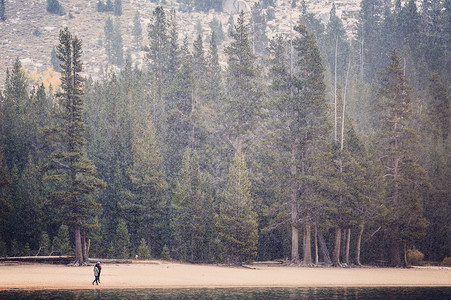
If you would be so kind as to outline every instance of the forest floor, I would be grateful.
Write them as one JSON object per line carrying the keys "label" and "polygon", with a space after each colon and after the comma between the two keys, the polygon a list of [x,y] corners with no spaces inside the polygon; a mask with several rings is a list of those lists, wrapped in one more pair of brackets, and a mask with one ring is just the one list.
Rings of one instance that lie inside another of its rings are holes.
{"label": "forest floor", "polygon": [[213,265],[197,265],[158,261],[149,261],[145,263],[117,264],[102,264],[101,285],[92,286],[93,277],[93,266],[77,267],[71,267],[64,265],[55,265],[31,263],[8,263],[0,264],[0,290],[11,289],[78,289],[101,288],[105,289],[120,288],[214,288],[261,287],[350,287],[427,286],[451,286],[451,268],[443,267],[413,268],[404,269],[400,268],[374,268],[370,267],[356,268],[314,268],[279,266],[266,266],[262,265],[245,267],[232,267]]}

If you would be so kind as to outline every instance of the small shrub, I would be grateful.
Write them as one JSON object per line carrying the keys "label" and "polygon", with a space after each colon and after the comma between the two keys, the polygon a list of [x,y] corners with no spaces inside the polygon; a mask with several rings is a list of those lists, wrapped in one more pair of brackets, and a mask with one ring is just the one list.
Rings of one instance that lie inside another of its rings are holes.
{"label": "small shrub", "polygon": [[166,246],[168,245],[164,245],[164,246],[161,253],[161,257],[163,260],[167,260],[168,261],[172,260],[170,256],[170,252],[168,247]]}
{"label": "small shrub", "polygon": [[138,259],[150,259],[150,254],[149,249],[146,242],[144,238],[142,238],[140,244],[138,248],[137,255],[138,255]]}
{"label": "small shrub", "polygon": [[40,28],[35,28],[33,32],[33,35],[37,37],[41,36],[42,34],[40,30],[38,29]]}
{"label": "small shrub", "polygon": [[443,260],[442,265],[445,266],[451,267],[451,257],[445,257]]}
{"label": "small shrub", "polygon": [[411,265],[418,265],[422,263],[424,258],[424,254],[418,250],[416,249],[411,249],[407,251],[407,262]]}
{"label": "small shrub", "polygon": [[61,16],[65,14],[63,7],[60,4],[58,0],[47,0],[47,10],[49,13],[56,14]]}

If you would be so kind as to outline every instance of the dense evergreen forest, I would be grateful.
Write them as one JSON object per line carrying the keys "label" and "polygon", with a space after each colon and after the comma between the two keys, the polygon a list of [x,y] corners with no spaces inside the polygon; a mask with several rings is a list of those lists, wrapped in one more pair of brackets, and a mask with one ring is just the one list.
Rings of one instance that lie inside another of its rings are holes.
{"label": "dense evergreen forest", "polygon": [[[324,264],[338,266],[378,263],[402,267],[421,259],[440,262],[451,255],[450,159],[451,13],[451,0],[423,0],[420,10],[413,0],[403,3],[397,0],[393,7],[381,0],[362,0],[357,33],[350,38],[332,6],[328,23],[324,25],[300,3],[292,8],[303,10],[290,34],[268,38],[265,33],[267,10],[274,3],[255,3],[250,14],[242,14],[225,30],[229,35],[223,53],[218,53],[218,32],[211,32],[209,39],[180,37],[173,12],[157,7],[146,29],[134,28],[136,46],[146,52],[146,65],[138,66],[123,52],[119,26],[109,20],[104,28],[109,61],[121,69],[106,69],[100,80],[83,77],[83,43],[68,30],[62,30],[51,58],[61,75],[61,86],[45,90],[44,85],[30,86],[19,58],[6,72],[5,88],[0,94],[0,256],[59,253],[74,254],[79,263],[86,262],[88,256],[104,258],[157,258],[196,262],[221,262],[237,264],[254,260],[281,259],[305,265]],[[141,46],[141,34],[147,34],[150,44]],[[226,66],[219,64],[222,54],[226,57]]]}

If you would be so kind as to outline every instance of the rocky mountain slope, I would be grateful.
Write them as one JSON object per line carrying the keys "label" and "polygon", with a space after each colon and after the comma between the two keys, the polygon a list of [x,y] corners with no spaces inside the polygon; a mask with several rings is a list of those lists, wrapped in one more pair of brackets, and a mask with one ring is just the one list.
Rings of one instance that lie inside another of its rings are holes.
{"label": "rocky mountain slope", "polygon": [[[103,46],[105,21],[109,17],[114,17],[112,12],[97,12],[97,0],[58,0],[67,12],[63,17],[46,12],[47,0],[6,0],[6,22],[0,22],[0,89],[4,84],[6,68],[11,68],[16,58],[20,59],[30,76],[30,80],[38,81],[48,77],[57,76],[51,69],[50,61],[52,48],[58,43],[58,34],[60,29],[67,26],[73,34],[79,37],[83,43],[83,59],[85,73],[97,77],[101,70],[107,67],[107,57]],[[227,32],[226,25],[230,15],[238,16],[238,8],[249,12],[254,0],[224,0],[224,12],[220,13],[212,11],[205,13],[192,12],[188,13],[177,11],[176,15],[180,32],[181,39],[185,36],[192,40],[196,33],[198,24],[202,25],[205,38],[210,34],[209,22],[215,18],[221,21],[224,26],[224,32]],[[148,0],[122,0],[122,15],[120,19],[125,53],[129,51],[134,61],[143,62],[144,52],[134,50],[132,44],[133,17],[138,10],[141,17],[143,32],[143,46],[148,44],[146,29],[153,11],[157,5]],[[270,37],[278,33],[289,32],[290,22],[294,25],[299,18],[300,8],[291,8],[291,0],[276,0],[275,19],[268,22],[267,34]],[[360,0],[343,0],[335,2],[337,9],[337,14],[343,18],[346,28],[350,33],[355,27],[356,17],[359,6]],[[309,10],[320,16],[323,21],[327,22],[332,1],[324,0],[306,1]],[[177,9],[179,4],[174,0],[168,0],[164,7],[168,11],[173,7]]]}

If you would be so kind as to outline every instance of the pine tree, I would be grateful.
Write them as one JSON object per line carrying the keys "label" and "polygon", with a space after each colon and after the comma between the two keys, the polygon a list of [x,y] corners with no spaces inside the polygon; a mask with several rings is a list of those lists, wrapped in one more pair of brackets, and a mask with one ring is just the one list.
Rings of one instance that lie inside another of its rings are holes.
{"label": "pine tree", "polygon": [[59,39],[60,43],[57,48],[57,57],[62,62],[61,85],[62,92],[57,93],[59,108],[53,119],[54,125],[49,132],[49,142],[53,146],[53,151],[49,156],[44,180],[50,186],[49,198],[52,205],[52,211],[63,223],[74,227],[75,241],[75,262],[79,264],[87,263],[85,244],[82,235],[88,224],[89,218],[98,210],[99,206],[91,197],[97,190],[105,187],[105,183],[96,177],[96,167],[86,156],[84,151],[85,141],[85,125],[83,119],[83,79],[80,74],[82,70],[81,53],[81,42],[77,37],[73,37],[67,28],[60,31]]}
{"label": "pine tree", "polygon": [[53,68],[56,72],[61,72],[60,62],[58,60],[56,56],[56,52],[55,47],[53,47],[51,53],[51,64]]}
{"label": "pine tree", "polygon": [[107,9],[106,8],[105,4],[103,0],[98,0],[97,5],[97,11],[99,12],[103,12]]}
{"label": "pine tree", "polygon": [[228,66],[226,78],[227,86],[227,101],[224,108],[224,126],[227,132],[225,134],[232,145],[236,150],[240,150],[245,147],[262,114],[263,96],[263,90],[261,86],[260,73],[255,64],[255,57],[252,53],[248,33],[248,24],[245,23],[244,13],[242,12],[239,17],[231,36],[232,40],[230,44],[225,48],[225,52],[228,56]]}
{"label": "pine tree", "polygon": [[0,20],[2,21],[6,21],[6,17],[5,12],[6,11],[5,4],[5,0],[0,0]]}
{"label": "pine tree", "polygon": [[211,33],[212,36],[214,33],[215,37],[215,38],[218,44],[221,44],[225,39],[225,34],[223,30],[223,27],[222,22],[215,17],[210,22],[209,24]]}
{"label": "pine tree", "polygon": [[121,16],[122,14],[122,1],[120,0],[115,0],[114,5],[114,15],[117,16]]}
{"label": "pine tree", "polygon": [[251,9],[251,15],[252,13],[251,22],[251,35],[252,33],[251,41],[253,52],[253,54],[258,54],[262,55],[266,54],[266,50],[268,42],[268,39],[266,35],[266,31],[267,21],[264,14],[263,8],[259,2],[255,2]]}
{"label": "pine tree", "polygon": [[126,220],[120,219],[118,223],[114,239],[114,241],[115,257],[125,259],[130,257],[130,237],[127,226],[127,225],[125,221]]}
{"label": "pine tree", "polygon": [[105,36],[105,40],[104,44],[108,59],[109,62],[119,67],[123,65],[124,61],[123,48],[123,42],[122,38],[120,20],[116,19],[114,23],[109,17],[105,23],[104,32]]}
{"label": "pine tree", "polygon": [[35,250],[39,243],[39,235],[43,226],[43,217],[42,206],[43,200],[41,190],[41,178],[39,168],[34,162],[33,156],[30,154],[28,157],[28,161],[22,173],[18,183],[19,197],[16,201],[16,207],[18,220],[17,221],[20,225],[16,238],[25,243],[29,243]]}
{"label": "pine tree", "polygon": [[446,141],[448,137],[450,128],[450,98],[447,92],[446,87],[441,81],[439,76],[437,72],[433,72],[429,79],[429,90],[430,100],[428,103],[428,110],[431,122],[431,128],[433,132],[434,140],[438,140],[441,138],[442,143]]}
{"label": "pine tree", "polygon": [[105,38],[104,45],[108,60],[111,63],[113,60],[113,55],[114,57],[113,50],[114,52],[113,43],[114,31],[113,22],[112,20],[109,16],[105,22],[104,31]]}
{"label": "pine tree", "polygon": [[138,248],[137,253],[139,259],[151,259],[149,249],[147,245],[146,241],[143,237]]}
{"label": "pine tree", "polygon": [[385,203],[390,213],[388,236],[390,243],[390,263],[394,266],[401,266],[401,241],[405,245],[414,243],[424,232],[427,223],[423,216],[423,201],[422,196],[428,188],[428,182],[425,171],[418,164],[418,155],[415,150],[419,148],[418,135],[409,125],[411,114],[411,89],[404,74],[400,58],[395,48],[390,57],[390,64],[380,72],[378,93],[380,100],[379,109],[381,110],[380,121],[375,143],[384,169],[384,176],[386,184],[385,197]]}
{"label": "pine tree", "polygon": [[[4,159],[3,152],[0,143],[0,241],[2,241],[5,236],[6,232],[6,222],[9,215],[12,209],[12,206],[7,195],[7,191],[11,183],[11,179],[6,165]],[[6,248],[3,251],[3,254],[5,254]]]}
{"label": "pine tree", "polygon": [[139,50],[141,49],[142,39],[142,28],[141,24],[140,15],[138,11],[136,11],[136,12],[133,19],[133,28],[132,30],[133,40],[136,46],[136,49]]}
{"label": "pine tree", "polygon": [[54,238],[52,244],[52,252],[58,251],[62,251],[62,255],[71,255],[73,251],[70,245],[69,233],[69,229],[67,225],[61,225],[58,230],[57,234]]}
{"label": "pine tree", "polygon": [[374,1],[372,0],[363,0],[360,5],[360,19],[358,25],[357,39],[359,43],[359,61],[361,78],[369,81],[373,78],[383,62],[381,55],[383,52],[381,48],[382,45],[379,26],[381,24],[384,11],[383,10],[383,1],[379,0]]}
{"label": "pine tree", "polygon": [[112,1],[110,0],[106,0],[105,9],[105,11],[114,11],[114,7]]}
{"label": "pine tree", "polygon": [[254,210],[250,192],[251,185],[248,177],[248,173],[243,153],[239,149],[235,155],[233,164],[230,168],[229,174],[229,178],[226,191],[224,193],[224,199],[220,206],[220,213],[217,222],[220,242],[227,262],[234,264],[240,264],[255,259],[258,239],[258,228],[257,215]]}
{"label": "pine tree", "polygon": [[209,44],[209,50],[206,58],[208,66],[207,84],[208,84],[206,97],[210,103],[218,103],[220,98],[221,93],[223,93],[222,75],[222,71],[221,67],[219,63],[219,57],[215,33],[213,31]]}
{"label": "pine tree", "polygon": [[39,254],[46,256],[47,255],[50,253],[51,245],[50,238],[47,232],[45,231],[44,230],[41,234],[39,241]]}
{"label": "pine tree", "polygon": [[151,254],[154,248],[158,248],[157,240],[161,238],[161,231],[162,220],[165,213],[165,206],[164,195],[165,191],[168,187],[163,171],[163,163],[160,151],[156,132],[153,122],[153,117],[147,113],[144,119],[145,124],[137,124],[135,130],[132,148],[133,152],[133,163],[128,172],[131,183],[130,190],[124,190],[120,203],[120,207],[129,222],[130,229],[137,236],[146,237]]}
{"label": "pine tree", "polygon": [[[145,49],[146,53],[146,59],[149,66],[152,86],[151,90],[153,103],[152,104],[152,112],[151,112],[155,119],[155,125],[158,131],[164,136],[166,132],[165,127],[166,115],[165,106],[163,98],[168,75],[174,73],[169,71],[170,57],[170,49],[174,49],[174,47],[170,47],[169,24],[164,11],[163,7],[159,6],[153,11],[151,23],[148,26],[148,36],[150,43]],[[176,63],[172,60],[175,58],[171,56],[171,62]]]}
{"label": "pine tree", "polygon": [[280,183],[280,192],[281,202],[274,205],[289,208],[285,215],[279,215],[275,222],[291,223],[291,260],[295,263],[300,263],[298,246],[299,229],[303,224],[303,264],[312,264],[311,247],[311,228],[313,221],[323,214],[321,210],[314,207],[327,207],[327,201],[322,192],[324,188],[322,182],[328,168],[326,162],[330,160],[327,150],[327,138],[326,131],[328,127],[325,94],[325,87],[319,50],[314,36],[308,32],[304,25],[295,26],[296,35],[289,45],[282,36],[278,36],[270,42],[270,53],[273,58],[271,62],[271,69],[272,90],[275,100],[272,106],[272,118],[271,126],[273,132],[271,144],[277,149],[278,163],[274,168],[277,177],[285,179]]}
{"label": "pine tree", "polygon": [[181,257],[185,260],[192,261],[200,261],[202,257],[202,252],[206,249],[205,240],[206,227],[205,194],[202,190],[201,181],[201,174],[199,164],[199,159],[196,151],[192,151],[188,148],[185,153],[179,175],[176,182],[176,187],[172,202],[174,206],[173,210],[175,215],[173,223],[174,228],[174,232]]}
{"label": "pine tree", "polygon": [[65,14],[63,7],[61,5],[58,0],[47,0],[47,8],[46,8],[48,12],[59,15],[61,16]]}
{"label": "pine tree", "polygon": [[30,98],[28,94],[27,79],[20,60],[17,58],[11,72],[7,70],[4,95],[4,100],[1,106],[2,119],[0,121],[0,129],[1,133],[0,137],[3,148],[6,163],[9,169],[11,169],[15,163],[21,171],[27,162],[28,149],[32,149],[30,142],[31,129],[29,126],[30,118]]}

